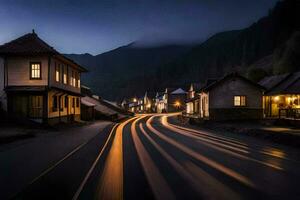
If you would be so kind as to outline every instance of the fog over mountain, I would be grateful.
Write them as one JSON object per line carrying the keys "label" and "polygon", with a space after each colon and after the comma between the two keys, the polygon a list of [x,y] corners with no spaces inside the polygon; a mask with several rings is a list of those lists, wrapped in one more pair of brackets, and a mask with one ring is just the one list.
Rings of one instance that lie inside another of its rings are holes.
{"label": "fog over mountain", "polygon": [[168,86],[181,85],[187,85],[192,82],[202,82],[209,77],[220,77],[227,73],[237,71],[256,81],[268,74],[276,74],[300,70],[299,51],[299,17],[300,10],[299,1],[295,0],[287,0],[278,2],[274,8],[270,10],[266,17],[262,18],[248,27],[240,30],[234,30],[217,33],[201,43],[195,42],[194,45],[169,45],[154,45],[148,41],[132,43],[102,54],[94,56],[89,54],[75,55],[66,55],[88,68],[90,72],[83,76],[83,82],[92,88],[95,92],[104,97],[114,100],[133,95],[141,95],[147,90],[152,90],[159,91]]}

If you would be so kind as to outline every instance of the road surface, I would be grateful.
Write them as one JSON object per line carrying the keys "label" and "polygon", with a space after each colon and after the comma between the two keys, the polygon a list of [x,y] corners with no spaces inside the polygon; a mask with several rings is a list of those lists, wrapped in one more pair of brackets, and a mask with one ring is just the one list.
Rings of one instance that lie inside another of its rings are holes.
{"label": "road surface", "polygon": [[226,199],[230,200],[239,199],[300,199],[299,185],[300,181],[300,163],[297,150],[282,146],[277,146],[265,141],[257,140],[252,138],[225,134],[215,134],[209,131],[202,131],[186,126],[176,124],[170,119],[171,115],[140,115],[113,127],[111,131],[99,135],[71,156],[37,179],[21,192],[14,197],[18,199],[160,199]]}

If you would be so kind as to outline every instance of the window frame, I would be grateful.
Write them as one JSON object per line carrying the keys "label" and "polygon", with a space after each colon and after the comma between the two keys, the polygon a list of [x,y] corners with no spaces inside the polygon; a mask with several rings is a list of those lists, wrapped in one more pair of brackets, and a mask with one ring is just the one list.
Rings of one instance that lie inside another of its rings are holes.
{"label": "window frame", "polygon": [[[42,63],[40,62],[30,62],[29,65],[29,76],[30,80],[42,80]],[[39,64],[40,68],[40,70],[39,68],[40,73],[38,78],[34,77],[32,77],[33,73],[32,75],[32,65],[36,65],[34,64]]]}
{"label": "window frame", "polygon": [[60,70],[61,72],[60,68],[60,64],[59,63],[55,63],[55,82],[59,83],[61,78],[60,76],[61,76]]}
{"label": "window frame", "polygon": [[62,77],[63,84],[67,85],[68,83],[68,66],[67,65],[63,65],[63,71],[62,75],[63,79]]}
{"label": "window frame", "polygon": [[58,110],[58,96],[57,95],[53,95],[52,98],[52,112],[57,112]]}
{"label": "window frame", "polygon": [[[247,105],[247,96],[245,95],[234,95],[233,98],[233,103],[234,107],[246,107]],[[238,97],[241,99],[239,101],[240,105],[236,105],[235,102],[235,98]],[[245,104],[243,106],[242,104],[242,100],[243,96],[245,100]]]}
{"label": "window frame", "polygon": [[69,100],[68,96],[65,96],[64,101],[64,107],[67,108],[68,108],[69,104]]}

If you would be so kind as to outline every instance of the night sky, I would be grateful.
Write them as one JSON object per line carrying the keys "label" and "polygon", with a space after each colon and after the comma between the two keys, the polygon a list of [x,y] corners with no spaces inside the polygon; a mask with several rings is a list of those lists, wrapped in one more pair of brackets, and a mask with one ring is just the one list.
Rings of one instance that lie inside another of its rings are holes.
{"label": "night sky", "polygon": [[216,32],[227,30],[244,28],[268,13],[268,10],[274,6],[277,0],[160,0],[100,0],[96,1],[80,0],[0,0],[0,44],[4,43],[31,31],[34,28],[40,37],[49,43],[62,53],[85,53],[98,54],[132,42],[137,40],[140,45],[149,45],[165,43],[189,43],[198,42],[205,39]]}

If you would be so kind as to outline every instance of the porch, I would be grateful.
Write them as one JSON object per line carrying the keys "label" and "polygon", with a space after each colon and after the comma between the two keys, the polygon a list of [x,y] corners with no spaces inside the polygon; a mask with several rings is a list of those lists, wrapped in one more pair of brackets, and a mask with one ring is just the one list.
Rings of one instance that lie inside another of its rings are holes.
{"label": "porch", "polygon": [[284,95],[264,96],[264,114],[265,118],[290,119],[293,120],[300,120],[300,95],[298,94],[286,94]]}

